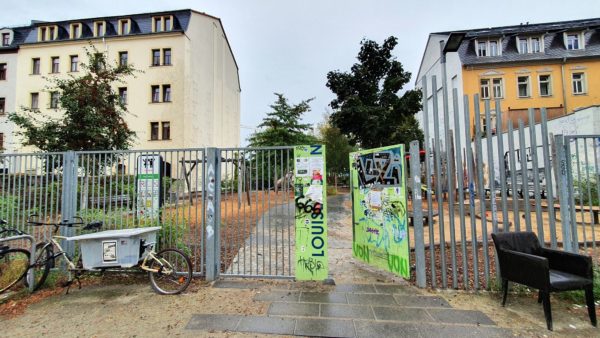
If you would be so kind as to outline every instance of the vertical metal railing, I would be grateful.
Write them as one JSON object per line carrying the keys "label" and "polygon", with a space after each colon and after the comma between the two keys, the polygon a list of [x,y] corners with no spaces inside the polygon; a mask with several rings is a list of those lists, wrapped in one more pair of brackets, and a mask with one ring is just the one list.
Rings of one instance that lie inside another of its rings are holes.
{"label": "vertical metal railing", "polygon": [[221,243],[221,260],[220,275],[231,277],[293,278],[295,261],[295,215],[293,177],[293,147],[263,147],[261,148],[225,148],[219,149],[221,165]]}

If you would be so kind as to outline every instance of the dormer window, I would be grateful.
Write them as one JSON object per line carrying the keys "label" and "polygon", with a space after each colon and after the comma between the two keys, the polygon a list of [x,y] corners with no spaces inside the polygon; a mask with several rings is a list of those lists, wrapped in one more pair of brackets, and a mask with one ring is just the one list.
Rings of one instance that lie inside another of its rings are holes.
{"label": "dormer window", "polygon": [[119,20],[119,35],[126,35],[130,33],[130,19],[121,19],[123,20]]}
{"label": "dormer window", "polygon": [[161,16],[157,17],[153,17],[153,27],[152,25],[153,32],[171,31],[172,29],[172,16]]}
{"label": "dormer window", "polygon": [[47,41],[56,40],[57,38],[57,33],[58,31],[57,26],[45,26],[43,27],[39,27],[38,30],[38,41],[42,42]]}
{"label": "dormer window", "polygon": [[537,36],[535,37],[521,37],[517,39],[517,49],[520,54],[537,53],[543,52],[543,44],[540,42],[543,41],[541,37]]}
{"label": "dormer window", "polygon": [[97,37],[101,37],[105,36],[106,32],[106,26],[104,21],[99,21],[94,23],[94,36]]}
{"label": "dormer window", "polygon": [[75,24],[71,24],[70,33],[70,38],[73,39],[77,39],[81,37],[81,24],[77,23]]}
{"label": "dormer window", "polygon": [[565,46],[567,50],[575,50],[584,49],[584,43],[583,34],[581,33],[565,33]]}
{"label": "dormer window", "polygon": [[2,33],[2,46],[9,46],[10,44],[10,33]]}
{"label": "dormer window", "polygon": [[495,40],[480,40],[476,41],[477,50],[476,51],[478,56],[480,57],[493,56],[497,56],[501,55],[501,45],[500,40],[493,39]]}

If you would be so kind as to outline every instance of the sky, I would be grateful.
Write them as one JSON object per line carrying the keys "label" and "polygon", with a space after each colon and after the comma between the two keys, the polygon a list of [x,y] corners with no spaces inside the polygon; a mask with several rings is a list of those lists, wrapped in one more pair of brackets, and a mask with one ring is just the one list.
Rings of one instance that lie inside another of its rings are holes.
{"label": "sky", "polygon": [[399,39],[393,54],[414,77],[404,89],[412,89],[429,33],[434,32],[488,27],[570,20],[600,17],[600,0],[580,0],[569,2],[562,0],[509,0],[501,1],[467,0],[441,1],[361,0],[186,0],[76,0],[3,0],[0,15],[0,27],[26,25],[32,20],[54,21],[191,8],[221,18],[238,65],[241,84],[241,123],[242,145],[266,115],[275,99],[274,92],[283,93],[293,104],[309,98],[316,98],[311,103],[312,110],[305,115],[304,122],[314,124],[321,122],[325,113],[330,111],[329,104],[335,95],[326,87],[326,74],[333,70],[348,71],[356,59],[363,38],[380,42],[392,35]]}

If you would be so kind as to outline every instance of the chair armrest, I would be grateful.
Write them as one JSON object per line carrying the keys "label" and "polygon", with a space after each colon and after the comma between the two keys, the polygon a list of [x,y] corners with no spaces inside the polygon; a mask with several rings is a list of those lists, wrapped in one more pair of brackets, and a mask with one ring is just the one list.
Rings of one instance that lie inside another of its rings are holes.
{"label": "chair armrest", "polygon": [[587,278],[592,278],[593,274],[592,267],[592,260],[590,256],[573,253],[564,251],[542,248],[541,254],[548,259],[550,269],[558,270],[570,273]]}
{"label": "chair armrest", "polygon": [[549,290],[549,264],[547,258],[515,251],[502,249],[498,251],[499,256],[500,272],[502,278],[538,289],[543,290]]}

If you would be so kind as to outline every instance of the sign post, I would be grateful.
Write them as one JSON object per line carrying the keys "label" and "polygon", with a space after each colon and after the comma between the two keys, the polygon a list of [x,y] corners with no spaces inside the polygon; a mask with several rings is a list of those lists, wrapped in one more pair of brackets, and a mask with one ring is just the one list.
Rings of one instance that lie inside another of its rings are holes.
{"label": "sign post", "polygon": [[162,158],[158,155],[139,155],[137,163],[137,175],[136,179],[137,183],[137,218],[144,218],[157,219],[160,215],[160,208],[162,203],[161,196],[161,174]]}
{"label": "sign post", "polygon": [[326,182],[325,153],[325,147],[321,145],[295,146],[294,153],[294,172],[296,247],[296,265],[295,274],[297,280],[324,280],[328,278],[327,233]]}

